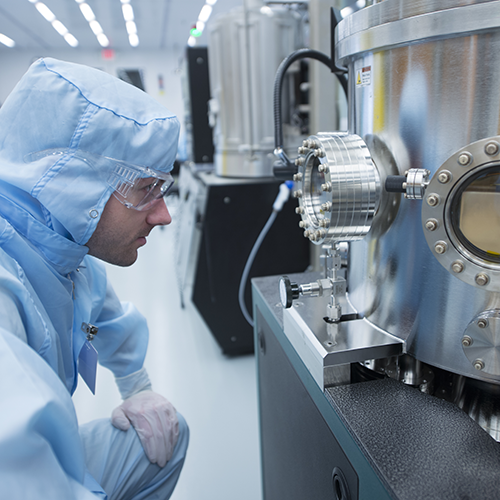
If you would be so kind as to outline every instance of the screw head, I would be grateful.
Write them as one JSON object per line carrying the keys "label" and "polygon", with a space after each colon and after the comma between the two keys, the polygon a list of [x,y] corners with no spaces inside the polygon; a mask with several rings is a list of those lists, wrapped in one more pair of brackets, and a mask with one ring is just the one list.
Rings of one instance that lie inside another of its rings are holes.
{"label": "screw head", "polygon": [[442,241],[440,241],[435,244],[434,248],[437,254],[443,254],[445,253],[447,249],[447,245],[446,242]]}
{"label": "screw head", "polygon": [[294,190],[293,196],[296,198],[301,198],[302,196],[302,190],[296,190],[295,192]]}
{"label": "screw head", "polygon": [[490,280],[489,276],[487,274],[483,273],[480,273],[476,275],[475,280],[476,284],[480,286],[484,286],[488,284]]}
{"label": "screw head", "polygon": [[310,225],[305,221],[300,221],[299,223],[299,227],[302,228],[306,228]]}
{"label": "screw head", "polygon": [[326,212],[331,211],[332,207],[332,206],[331,202],[325,202],[327,203],[323,203],[320,208],[321,208],[321,210]]}
{"label": "screw head", "polygon": [[293,179],[296,183],[297,182],[302,180],[302,173],[298,173],[293,175]]}
{"label": "screw head", "polygon": [[332,190],[332,186],[331,183],[328,182],[321,185],[321,190],[326,192],[330,192]]}
{"label": "screw head", "polygon": [[482,360],[478,359],[473,362],[473,364],[474,368],[479,371],[483,370],[485,366],[484,362]]}
{"label": "screw head", "polygon": [[451,267],[454,273],[458,274],[462,272],[463,272],[464,268],[465,268],[464,264],[460,261],[454,261]]}
{"label": "screw head", "polygon": [[441,184],[445,184],[449,182],[451,180],[451,176],[450,172],[446,171],[443,171],[438,174],[438,180]]}
{"label": "screw head", "polygon": [[428,196],[426,200],[428,205],[432,207],[437,206],[439,203],[439,197],[438,195],[433,193]]}
{"label": "screw head", "polygon": [[488,322],[487,319],[482,318],[478,320],[477,325],[478,327],[483,329],[487,327],[488,326]]}
{"label": "screw head", "polygon": [[462,343],[463,347],[469,347],[473,344],[473,340],[470,336],[466,335],[462,338]]}
{"label": "screw head", "polygon": [[469,164],[472,160],[472,157],[470,153],[466,152],[463,153],[458,156],[458,163],[463,166],[465,166]]}
{"label": "screw head", "polygon": [[435,231],[438,227],[438,221],[434,219],[428,219],[425,224],[425,228],[429,231]]}
{"label": "screw head", "polygon": [[488,143],[487,143],[485,147],[485,152],[489,155],[494,155],[498,153],[499,149],[499,145],[497,142],[493,141]]}
{"label": "screw head", "polygon": [[322,173],[325,172],[326,168],[325,165],[321,164],[318,167],[318,172]]}

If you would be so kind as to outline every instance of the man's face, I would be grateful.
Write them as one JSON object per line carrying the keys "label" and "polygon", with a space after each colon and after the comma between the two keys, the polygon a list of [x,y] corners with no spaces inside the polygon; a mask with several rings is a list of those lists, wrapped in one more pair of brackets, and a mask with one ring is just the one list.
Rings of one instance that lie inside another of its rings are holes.
{"label": "man's face", "polygon": [[146,238],[154,227],[158,225],[169,225],[172,219],[164,202],[161,198],[148,210],[139,211],[127,208],[112,195],[108,201],[102,213],[101,217],[93,234],[86,245],[89,249],[89,254],[109,263],[124,267],[132,265],[136,261],[138,248],[146,244]]}

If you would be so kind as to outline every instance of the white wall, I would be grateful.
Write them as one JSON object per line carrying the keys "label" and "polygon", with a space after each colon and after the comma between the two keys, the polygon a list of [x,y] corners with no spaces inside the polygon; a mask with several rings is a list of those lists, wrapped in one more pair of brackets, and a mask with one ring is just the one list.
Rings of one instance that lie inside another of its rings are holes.
{"label": "white wall", "polygon": [[[18,81],[27,70],[31,63],[40,57],[50,57],[87,65],[103,70],[115,76],[118,68],[142,70],[146,92],[178,116],[182,125],[184,113],[181,89],[181,81],[180,62],[177,57],[178,51],[175,53],[163,50],[151,51],[136,49],[122,52],[116,51],[114,59],[106,61],[101,55],[101,51],[83,51],[76,49],[69,49],[47,52],[40,51],[8,50],[2,49],[0,53],[0,104],[3,103]],[[164,90],[160,92],[158,80],[160,74],[163,78]]]}

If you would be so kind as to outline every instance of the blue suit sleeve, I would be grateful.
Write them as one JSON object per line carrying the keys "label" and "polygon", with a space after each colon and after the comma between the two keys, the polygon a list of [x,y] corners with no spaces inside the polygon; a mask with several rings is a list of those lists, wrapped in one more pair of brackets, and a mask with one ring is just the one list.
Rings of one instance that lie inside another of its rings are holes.
{"label": "blue suit sleeve", "polygon": [[51,368],[27,345],[12,334],[0,327],[0,398],[2,410],[0,414],[0,481],[3,497],[14,500],[40,497],[89,500],[98,498],[83,486],[86,472],[83,450],[78,431],[77,419],[71,399],[66,389]]}

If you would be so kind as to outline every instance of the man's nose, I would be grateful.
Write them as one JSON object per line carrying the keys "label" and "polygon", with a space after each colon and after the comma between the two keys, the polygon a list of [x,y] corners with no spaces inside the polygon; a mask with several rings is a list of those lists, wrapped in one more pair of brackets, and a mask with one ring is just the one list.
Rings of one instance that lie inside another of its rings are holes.
{"label": "man's nose", "polygon": [[153,207],[148,211],[148,215],[146,219],[147,223],[153,226],[160,225],[167,225],[171,223],[172,219],[171,217],[164,199],[162,199],[155,203]]}

